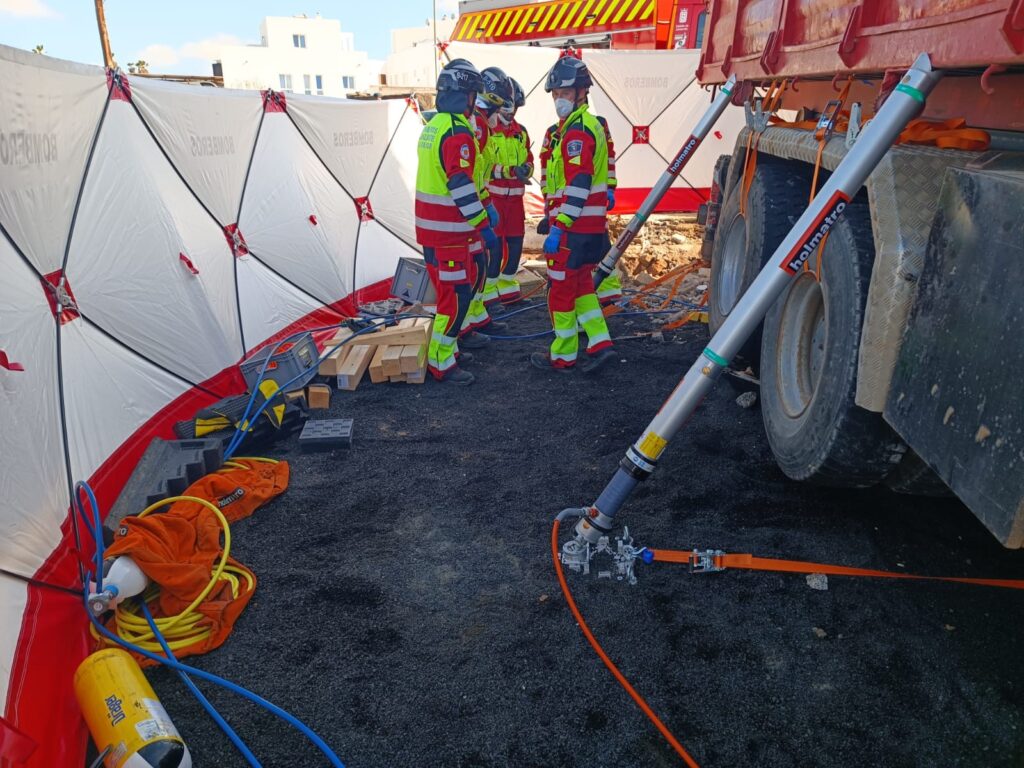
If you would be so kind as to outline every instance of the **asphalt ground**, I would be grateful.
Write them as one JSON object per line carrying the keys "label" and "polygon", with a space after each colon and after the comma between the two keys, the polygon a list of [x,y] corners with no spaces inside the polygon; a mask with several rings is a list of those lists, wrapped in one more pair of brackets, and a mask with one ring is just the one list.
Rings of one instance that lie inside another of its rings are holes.
{"label": "asphalt ground", "polygon": [[[191,662],[254,690],[307,721],[353,768],[673,766],[681,762],[593,654],[570,615],[555,578],[549,546],[552,518],[561,508],[592,503],[624,454],[707,341],[705,325],[666,334],[666,342],[630,338],[616,344],[621,358],[593,377],[535,371],[525,360],[545,341],[495,341],[466,366],[479,378],[472,387],[363,383],[356,392],[335,393],[328,416],[355,419],[353,449],[301,454],[294,438],[264,453],[291,462],[291,486],[284,495],[233,527],[233,555],[258,573],[258,590],[225,647]],[[611,656],[704,768],[735,766],[1024,766],[1024,668],[1020,656],[1024,592],[949,584],[831,577],[826,591],[812,590],[803,576],[739,571],[691,575],[681,565],[642,566],[638,586],[570,573],[569,582],[586,620]],[[792,483],[774,466],[756,407],[743,410],[722,383],[665,453],[657,473],[637,490],[619,517],[640,543],[657,548],[705,548],[925,574],[1024,578],[1024,553],[1004,550],[958,502],[893,495],[884,489],[836,491]],[[200,684],[266,767],[320,766],[328,763],[296,731],[231,694]],[[159,669],[149,675],[201,768],[246,764],[173,675]],[[544,330],[547,316],[539,309],[511,319],[510,334]],[[612,319],[613,337],[650,328],[645,317]]]}

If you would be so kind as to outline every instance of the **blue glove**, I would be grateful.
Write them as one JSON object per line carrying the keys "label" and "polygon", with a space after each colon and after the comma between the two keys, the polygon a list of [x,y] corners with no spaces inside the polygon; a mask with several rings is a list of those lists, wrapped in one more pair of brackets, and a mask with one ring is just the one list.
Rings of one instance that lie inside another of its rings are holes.
{"label": "blue glove", "polygon": [[561,241],[562,232],[560,228],[556,226],[551,226],[550,231],[544,241],[543,248],[544,253],[549,254],[556,254],[558,253]]}
{"label": "blue glove", "polygon": [[481,231],[481,236],[486,247],[490,249],[498,244],[498,239],[492,228],[488,226]]}
{"label": "blue glove", "polygon": [[608,211],[612,211],[615,207],[616,203],[615,194],[614,188],[608,188],[607,193],[607,197],[608,201],[607,208]]}
{"label": "blue glove", "polygon": [[489,221],[491,227],[497,227],[500,222],[500,218],[498,212],[493,204],[489,204],[485,208]]}

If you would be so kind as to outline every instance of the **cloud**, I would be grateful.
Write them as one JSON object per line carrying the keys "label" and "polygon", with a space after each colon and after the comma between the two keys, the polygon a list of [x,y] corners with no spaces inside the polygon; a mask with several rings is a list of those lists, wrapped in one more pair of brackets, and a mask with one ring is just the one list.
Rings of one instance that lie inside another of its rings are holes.
{"label": "cloud", "polygon": [[174,65],[178,63],[180,59],[177,51],[170,46],[161,44],[153,44],[141,49],[136,55],[135,59],[145,61],[152,67],[165,67]]}
{"label": "cloud", "polygon": [[48,18],[57,19],[62,18],[60,14],[53,10],[40,0],[0,0],[0,13],[25,18]]}
{"label": "cloud", "polygon": [[219,35],[196,42],[185,43],[178,51],[181,58],[211,60],[221,58],[221,49],[225,46],[241,45],[242,41],[234,35],[224,34]]}
{"label": "cloud", "polygon": [[[152,44],[138,51],[135,58],[145,61],[153,68],[162,68],[171,67],[178,64],[183,60],[192,59],[210,61],[221,57],[221,49],[225,46],[242,44],[238,37],[231,35],[221,34],[216,36],[199,41],[186,43],[177,48],[164,44]],[[0,0],[1,3],[9,0]]]}
{"label": "cloud", "polygon": [[459,10],[459,4],[458,0],[438,0],[437,5],[437,12],[440,14],[448,14],[457,15]]}

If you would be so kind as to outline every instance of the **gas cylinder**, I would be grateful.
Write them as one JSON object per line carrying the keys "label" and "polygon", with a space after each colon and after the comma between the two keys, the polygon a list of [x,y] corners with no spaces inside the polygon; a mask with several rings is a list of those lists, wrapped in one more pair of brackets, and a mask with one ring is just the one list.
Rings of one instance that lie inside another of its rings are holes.
{"label": "gas cylinder", "polygon": [[191,768],[192,762],[189,751],[136,661],[121,648],[110,648],[91,654],[78,667],[73,680],[75,693],[95,744],[100,752],[110,748],[102,764],[107,768]]}
{"label": "gas cylinder", "polygon": [[99,616],[126,599],[142,593],[148,585],[149,581],[142,569],[137,565],[131,557],[124,555],[115,559],[111,564],[103,580],[105,589],[97,593],[90,594],[88,602],[89,609],[95,616]]}

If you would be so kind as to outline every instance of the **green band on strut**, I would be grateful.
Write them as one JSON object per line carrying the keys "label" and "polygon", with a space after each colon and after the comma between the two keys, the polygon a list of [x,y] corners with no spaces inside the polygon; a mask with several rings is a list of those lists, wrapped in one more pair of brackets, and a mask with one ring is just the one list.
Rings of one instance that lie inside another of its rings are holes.
{"label": "green band on strut", "polygon": [[903,84],[900,84],[896,86],[895,90],[907,94],[922,104],[925,103],[925,97],[923,93],[917,89],[911,86]]}
{"label": "green band on strut", "polygon": [[727,360],[716,353],[709,348],[705,348],[703,351],[703,355],[713,362],[720,366],[724,367],[728,367],[728,360]]}

